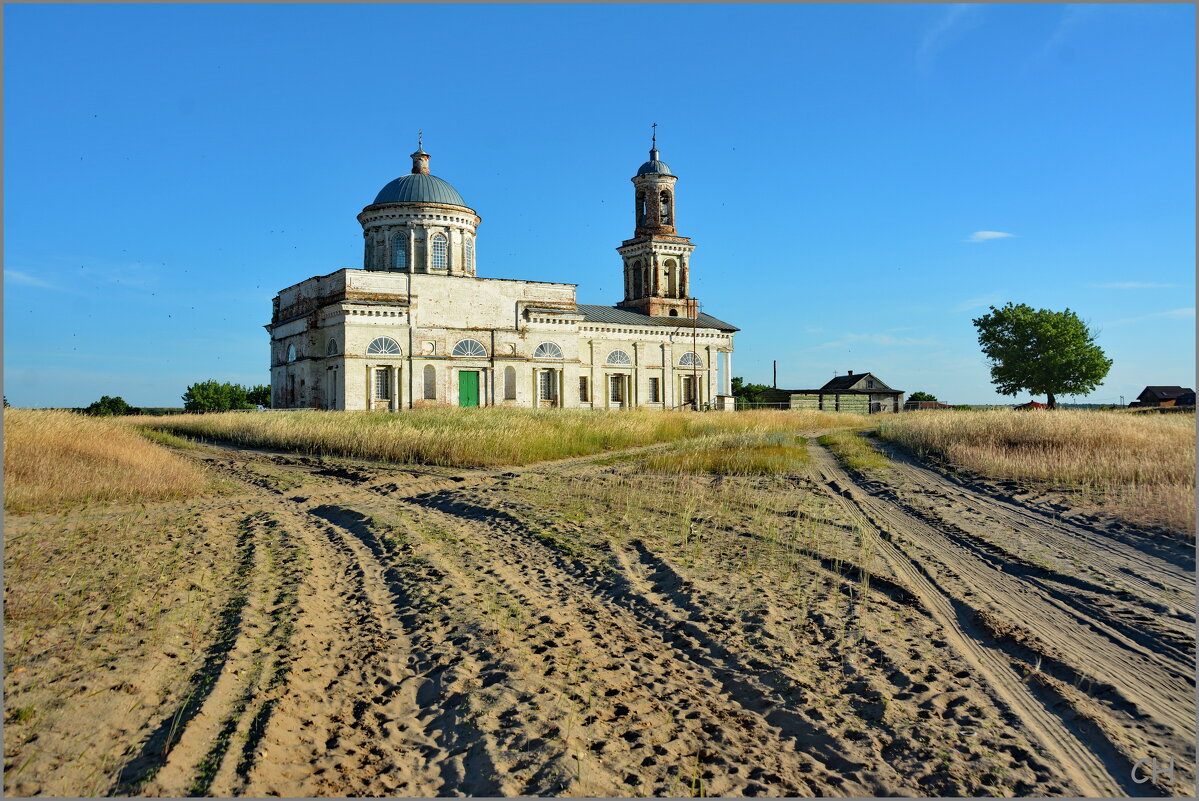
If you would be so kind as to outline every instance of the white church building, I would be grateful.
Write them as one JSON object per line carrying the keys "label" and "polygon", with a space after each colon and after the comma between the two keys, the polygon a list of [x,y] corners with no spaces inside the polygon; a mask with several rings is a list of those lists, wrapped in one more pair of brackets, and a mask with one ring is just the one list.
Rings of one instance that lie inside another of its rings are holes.
{"label": "white church building", "polygon": [[575,284],[484,278],[476,275],[476,235],[481,219],[449,183],[429,173],[429,154],[417,147],[411,172],[387,184],[358,216],[365,242],[363,269],[343,269],[289,286],[275,296],[270,324],[272,407],[395,411],[432,406],[494,406],[617,409],[635,407],[732,409],[731,378],[734,326],[700,312],[689,292],[690,258],[695,246],[675,228],[675,176],[660,158],[655,144],[634,178],[635,232],[616,249],[623,261],[625,297],[616,307],[577,304]]}

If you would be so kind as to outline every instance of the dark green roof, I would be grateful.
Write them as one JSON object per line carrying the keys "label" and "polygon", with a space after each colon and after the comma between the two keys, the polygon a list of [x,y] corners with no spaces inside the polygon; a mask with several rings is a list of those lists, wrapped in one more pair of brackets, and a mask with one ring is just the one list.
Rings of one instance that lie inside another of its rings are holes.
{"label": "dark green roof", "polygon": [[415,173],[402,176],[389,183],[380,191],[375,199],[373,204],[404,202],[414,202],[437,203],[467,207],[466,203],[455,189],[445,181],[433,175]]}

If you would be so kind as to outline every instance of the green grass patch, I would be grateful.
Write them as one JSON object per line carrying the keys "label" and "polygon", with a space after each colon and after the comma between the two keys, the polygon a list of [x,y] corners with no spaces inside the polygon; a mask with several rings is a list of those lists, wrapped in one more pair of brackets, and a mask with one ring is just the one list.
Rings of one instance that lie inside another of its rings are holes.
{"label": "green grass patch", "polygon": [[137,427],[137,433],[149,440],[158,444],[181,449],[196,450],[200,447],[194,439],[175,435],[166,431],[145,427]]}
{"label": "green grass patch", "polygon": [[775,434],[756,437],[745,437],[680,449],[644,458],[644,470],[672,474],[771,475],[802,472],[810,462],[804,438],[785,434]]}
{"label": "green grass patch", "polygon": [[890,468],[890,463],[887,458],[877,451],[862,433],[852,430],[840,430],[819,437],[819,444],[829,448],[848,469],[860,472]]}

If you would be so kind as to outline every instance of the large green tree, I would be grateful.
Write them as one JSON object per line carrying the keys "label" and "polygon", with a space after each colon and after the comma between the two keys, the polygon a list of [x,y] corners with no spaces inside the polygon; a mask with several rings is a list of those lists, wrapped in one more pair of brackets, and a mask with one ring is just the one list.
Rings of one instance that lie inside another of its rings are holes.
{"label": "large green tree", "polygon": [[937,398],[933,395],[929,393],[921,391],[917,391],[910,394],[907,401],[926,402],[937,402]]}
{"label": "large green tree", "polygon": [[101,399],[91,404],[83,410],[85,414],[96,416],[111,416],[128,415],[137,411],[119,396],[114,397],[106,396],[102,396]]}
{"label": "large green tree", "polygon": [[246,390],[248,403],[269,408],[271,405],[271,387],[268,385],[257,385]]}
{"label": "large green tree", "polygon": [[186,411],[223,411],[254,408],[248,400],[246,388],[240,385],[209,380],[190,385],[182,397]]}
{"label": "large green tree", "polygon": [[1107,376],[1112,362],[1095,343],[1093,334],[1085,323],[1069,309],[1059,312],[1010,303],[1001,308],[990,306],[990,312],[974,320],[980,346],[989,361],[992,380],[1000,394],[1016,396],[1022,389],[1036,395],[1046,394],[1050,409],[1056,408],[1056,394],[1088,394]]}

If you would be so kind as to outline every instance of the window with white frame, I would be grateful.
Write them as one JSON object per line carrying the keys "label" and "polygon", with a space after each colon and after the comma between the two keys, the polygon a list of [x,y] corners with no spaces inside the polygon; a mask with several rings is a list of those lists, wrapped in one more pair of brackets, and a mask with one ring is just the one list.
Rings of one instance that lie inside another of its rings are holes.
{"label": "window with white frame", "polygon": [[392,254],[393,258],[392,263],[393,269],[397,271],[406,271],[408,267],[407,250],[408,238],[406,233],[401,232],[396,234],[393,238],[392,245]]}
{"label": "window with white frame", "polygon": [[589,402],[589,395],[588,378],[585,376],[579,376],[579,398],[580,402]]}
{"label": "window with white frame", "polygon": [[688,367],[691,366],[702,368],[703,364],[702,360],[698,355],[693,352],[687,352],[682,355],[679,362],[680,366]]}
{"label": "window with white frame", "polygon": [[437,396],[436,389],[436,371],[434,365],[425,365],[423,372],[423,398],[426,400],[435,400]]}
{"label": "window with white frame", "polygon": [[557,397],[557,376],[555,371],[544,370],[539,372],[539,398],[543,401],[556,401]]}
{"label": "window with white frame", "polygon": [[691,403],[695,401],[694,388],[694,384],[692,376],[684,376],[681,383],[682,393],[682,399],[683,403]]}
{"label": "window with white frame", "polygon": [[514,367],[508,366],[504,372],[504,400],[516,400],[516,372]]}
{"label": "window with white frame", "polygon": [[446,270],[448,266],[447,254],[448,246],[448,241],[445,235],[439,233],[434,236],[432,240],[433,268],[439,270]]}
{"label": "window with white frame", "polygon": [[465,268],[467,272],[473,272],[474,268],[474,250],[473,239],[467,237],[465,244]]}
{"label": "window with white frame", "polygon": [[609,353],[607,359],[607,364],[624,366],[628,366],[632,364],[631,358],[629,356],[625,351],[617,349]]}
{"label": "window with white frame", "polygon": [[544,359],[560,359],[564,358],[562,349],[556,344],[551,342],[547,342],[539,345],[535,350],[533,358]]}
{"label": "window with white frame", "polygon": [[657,403],[661,402],[660,382],[660,378],[656,377],[650,377],[648,381],[648,402],[653,403]]}
{"label": "window with white frame", "polygon": [[389,369],[383,368],[374,370],[374,398],[377,400],[390,400],[390,392]]}
{"label": "window with white frame", "polygon": [[327,344],[326,352],[327,356],[333,356],[338,355],[339,351],[337,341],[331,338]]}
{"label": "window with white frame", "polygon": [[366,353],[369,355],[378,355],[397,356],[403,353],[398,343],[393,339],[389,337],[376,337],[368,346]]}
{"label": "window with white frame", "polygon": [[453,349],[451,354],[453,357],[476,358],[486,358],[487,352],[483,345],[474,339],[464,339],[456,344]]}

